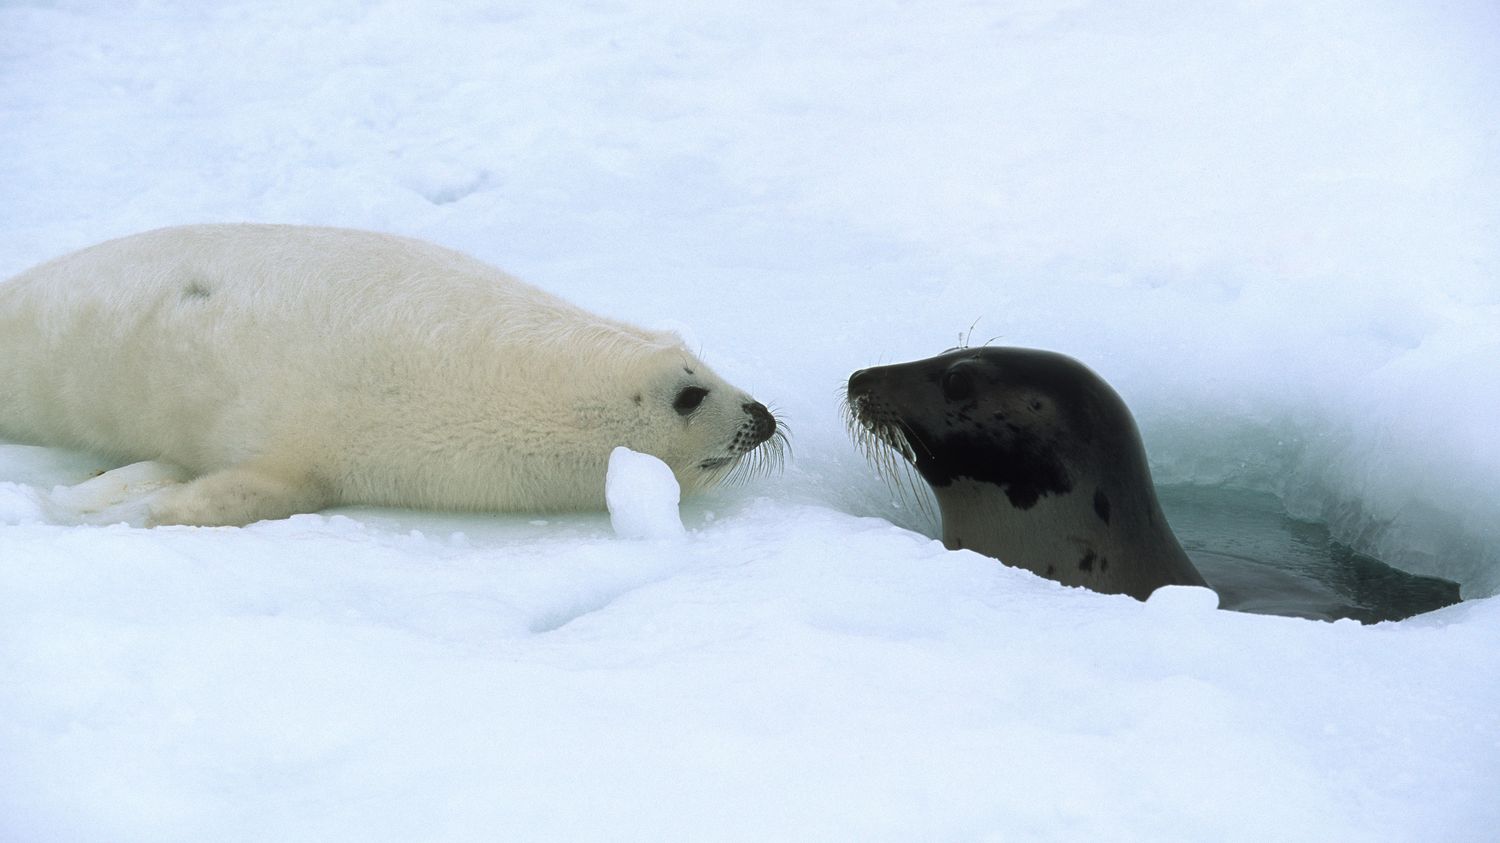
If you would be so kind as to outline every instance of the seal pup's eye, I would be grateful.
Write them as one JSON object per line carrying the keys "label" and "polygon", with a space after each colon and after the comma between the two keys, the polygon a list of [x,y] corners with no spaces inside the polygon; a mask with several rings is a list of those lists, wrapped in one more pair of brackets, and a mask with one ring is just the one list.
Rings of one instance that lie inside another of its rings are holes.
{"label": "seal pup's eye", "polygon": [[699,407],[709,391],[701,387],[691,386],[683,389],[678,393],[673,403],[674,408],[679,415],[687,416]]}
{"label": "seal pup's eye", "polygon": [[973,380],[970,374],[962,369],[951,369],[944,373],[941,379],[941,387],[945,398],[950,401],[959,401],[967,399],[973,394],[974,388]]}

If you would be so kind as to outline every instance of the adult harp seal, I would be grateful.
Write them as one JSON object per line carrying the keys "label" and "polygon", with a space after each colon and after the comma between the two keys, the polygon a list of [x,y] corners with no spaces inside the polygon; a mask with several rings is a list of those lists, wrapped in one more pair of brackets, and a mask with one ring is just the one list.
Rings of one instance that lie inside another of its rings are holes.
{"label": "adult harp seal", "polygon": [[847,405],[856,434],[868,444],[891,448],[911,463],[934,492],[940,510],[944,545],[952,549],[968,548],[1065,584],[1144,599],[1162,585],[1206,585],[1166,523],[1155,494],[1141,439],[1129,410],[1111,387],[1080,362],[1059,353],[1021,348],[986,347],[958,349],[927,359],[857,371],[848,379]]}

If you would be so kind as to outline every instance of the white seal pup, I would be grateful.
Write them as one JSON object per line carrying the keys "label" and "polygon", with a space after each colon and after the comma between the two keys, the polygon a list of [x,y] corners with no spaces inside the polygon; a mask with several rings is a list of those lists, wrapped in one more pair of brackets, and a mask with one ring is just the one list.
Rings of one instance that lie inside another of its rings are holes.
{"label": "white seal pup", "polygon": [[671,333],[649,331],[589,313],[461,253],[411,239],[363,231],[276,225],[199,225],[156,230],[96,245],[30,269],[0,286],[0,438],[95,451],[122,460],[156,460],[180,466],[196,479],[156,495],[148,524],[238,525],[346,503],[466,510],[535,511],[604,508],[608,456],[617,445],[654,456],[669,465],[684,490],[693,490],[778,459],[783,438],[768,408],[715,375]]}
{"label": "white seal pup", "polygon": [[1016,348],[962,348],[929,359],[857,371],[847,381],[847,404],[853,432],[867,445],[890,447],[911,463],[934,492],[941,514],[943,543],[951,549],[968,548],[1062,583],[1144,599],[1162,585],[1206,585],[1167,524],[1157,500],[1139,433],[1125,404],[1108,384],[1077,360],[1053,352]]}

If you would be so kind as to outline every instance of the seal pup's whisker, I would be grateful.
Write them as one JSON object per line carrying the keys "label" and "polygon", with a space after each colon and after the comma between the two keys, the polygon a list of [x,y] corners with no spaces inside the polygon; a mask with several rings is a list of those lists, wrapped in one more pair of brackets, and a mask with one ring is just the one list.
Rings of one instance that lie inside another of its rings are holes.
{"label": "seal pup's whisker", "polygon": [[754,479],[769,477],[781,473],[784,469],[785,454],[790,448],[786,432],[782,429],[782,425],[778,424],[778,429],[764,442],[734,460],[728,465],[720,482],[726,485],[742,485]]}

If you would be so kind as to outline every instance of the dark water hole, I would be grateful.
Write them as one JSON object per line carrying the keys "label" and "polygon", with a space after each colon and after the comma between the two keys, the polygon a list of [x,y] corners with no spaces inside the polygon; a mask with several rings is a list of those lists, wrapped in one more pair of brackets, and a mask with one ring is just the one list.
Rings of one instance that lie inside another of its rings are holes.
{"label": "dark water hole", "polygon": [[1367,623],[1401,619],[1459,602],[1459,585],[1441,578],[1408,574],[1332,540],[1323,525],[1289,519],[1276,496],[1249,491],[1206,486],[1168,486],[1157,489],[1162,507],[1175,533],[1205,579],[1220,594],[1221,608],[1246,612],[1329,620],[1348,618]]}

